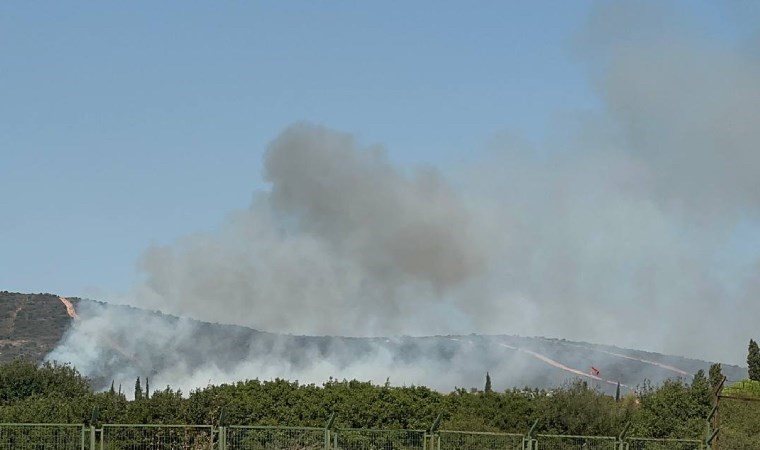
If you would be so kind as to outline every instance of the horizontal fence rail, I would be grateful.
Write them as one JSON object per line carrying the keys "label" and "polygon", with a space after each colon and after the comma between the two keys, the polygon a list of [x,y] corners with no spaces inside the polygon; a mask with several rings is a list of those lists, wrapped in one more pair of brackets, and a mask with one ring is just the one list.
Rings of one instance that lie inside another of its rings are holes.
{"label": "horizontal fence rail", "polygon": [[215,427],[208,425],[157,425],[105,424],[98,428],[75,424],[7,424],[0,424],[0,450],[704,450],[708,448],[703,441],[692,439],[660,439],[633,437],[577,436],[542,434],[535,435],[491,432],[474,432],[445,430],[435,431],[387,429],[339,429],[306,427],[242,426]]}

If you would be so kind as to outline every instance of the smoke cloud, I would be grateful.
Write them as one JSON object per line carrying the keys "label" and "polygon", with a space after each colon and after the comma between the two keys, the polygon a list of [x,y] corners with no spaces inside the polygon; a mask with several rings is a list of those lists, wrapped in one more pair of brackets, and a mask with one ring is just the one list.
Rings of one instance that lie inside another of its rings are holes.
{"label": "smoke cloud", "polygon": [[140,297],[169,310],[199,318],[281,332],[358,335],[408,332],[422,316],[435,317],[438,302],[484,270],[486,249],[464,204],[433,169],[421,170],[408,175],[390,164],[381,148],[361,148],[351,136],[314,125],[298,124],[289,127],[273,142],[267,152],[265,177],[272,185],[271,192],[258,196],[249,209],[233,214],[218,233],[190,237],[174,245],[150,248],[140,265],[148,276]]}
{"label": "smoke cloud", "polygon": [[[601,112],[578,112],[540,143],[529,144],[502,136],[494,138],[489,150],[456,173],[441,174],[433,168],[409,169],[393,164],[380,146],[366,146],[348,134],[313,124],[297,123],[284,130],[266,150],[264,178],[272,188],[257,194],[249,208],[231,213],[217,230],[186,237],[168,245],[150,247],[139,264],[146,281],[136,289],[130,303],[202,320],[248,326],[268,332],[325,335],[389,336],[480,332],[555,336],[741,363],[760,314],[760,303],[753,300],[760,277],[760,175],[760,62],[752,48],[701,35],[699,25],[657,5],[606,3],[597,6],[576,45],[603,106]],[[410,382],[431,384],[430,371],[450,373],[443,383],[449,388],[468,377],[450,368],[473,366],[473,360],[450,357],[421,364],[397,365],[398,355],[381,346],[367,352],[363,360],[343,363],[344,352],[315,352],[294,366],[275,346],[267,348],[267,359],[248,359],[229,368],[215,367],[211,376],[178,362],[165,379],[198,381],[279,375],[318,381],[329,375],[376,379],[374,372]],[[109,330],[131,330],[142,325],[92,310],[54,355],[89,369],[103,357],[96,351],[81,351],[83,331],[96,336],[99,328],[87,323],[106,320]],[[165,351],[164,342],[193,342],[196,334],[152,323],[155,333],[155,352]],[[502,369],[518,374],[527,366],[510,360]]]}

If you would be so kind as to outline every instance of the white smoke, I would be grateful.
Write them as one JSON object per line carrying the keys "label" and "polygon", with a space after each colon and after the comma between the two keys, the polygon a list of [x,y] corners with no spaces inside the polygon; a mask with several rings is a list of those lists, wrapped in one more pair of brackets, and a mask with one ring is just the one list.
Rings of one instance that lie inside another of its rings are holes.
{"label": "white smoke", "polygon": [[[658,5],[603,3],[596,8],[578,42],[604,107],[603,114],[580,114],[543,143],[530,147],[505,138],[495,138],[487,156],[461,169],[456,190],[446,176],[430,168],[411,170],[394,165],[379,146],[364,146],[348,134],[301,122],[288,128],[267,148],[264,177],[272,189],[257,194],[249,208],[231,213],[218,230],[185,237],[172,244],[149,248],[139,265],[146,279],[130,298],[131,303],[203,320],[242,325],[279,333],[367,336],[471,332],[539,334],[643,348],[736,363],[743,361],[746,342],[755,332],[760,305],[754,298],[760,274],[758,256],[760,197],[760,61],[751,49],[702,37],[698,25]],[[314,355],[309,366],[288,366],[287,358],[243,361],[230,367],[185,367],[181,361],[158,376],[183,386],[257,376],[282,376],[321,382],[327,375],[434,384],[429,371],[449,374],[441,384],[451,388],[462,374],[433,359],[419,366],[399,364],[380,346],[353,364],[337,364]],[[155,323],[131,323],[99,313],[75,328],[54,355],[86,369],[99,365],[97,339],[83,339],[81,332],[95,337],[101,327],[117,333],[144,333],[159,342],[195,339],[195,329],[187,333]],[[502,369],[519,373],[520,364]]]}

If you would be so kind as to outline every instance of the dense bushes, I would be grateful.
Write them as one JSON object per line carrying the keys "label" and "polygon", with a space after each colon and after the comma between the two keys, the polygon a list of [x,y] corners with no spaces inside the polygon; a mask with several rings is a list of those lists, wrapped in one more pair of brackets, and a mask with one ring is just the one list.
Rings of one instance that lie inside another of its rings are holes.
{"label": "dense bushes", "polygon": [[300,384],[283,380],[263,381],[253,380],[198,389],[186,396],[168,387],[131,401],[119,392],[94,393],[88,386],[87,380],[70,366],[53,364],[36,365],[22,360],[0,366],[0,422],[59,422],[82,423],[89,421],[93,408],[97,409],[99,423],[173,423],[218,424],[222,410],[228,424],[302,425],[323,426],[331,412],[336,412],[338,427],[426,429],[440,413],[443,418],[442,428],[481,431],[525,432],[535,419],[539,420],[538,431],[569,434],[617,435],[629,420],[636,435],[656,437],[698,437],[704,431],[704,419],[710,408],[709,384],[700,372],[690,385],[676,379],[656,388],[646,384],[635,394],[631,393],[617,401],[577,381],[555,390],[545,391],[527,389],[493,392],[459,389],[446,395],[421,386],[406,387],[378,386],[367,382],[330,380],[321,386]]}
{"label": "dense bushes", "polygon": [[[644,385],[617,400],[587,386],[584,382],[576,381],[551,391],[529,389],[489,392],[459,389],[446,395],[421,386],[404,387],[378,386],[367,382],[330,380],[319,387],[281,380],[265,381],[253,380],[204,388],[185,395],[170,388],[144,393],[140,400],[128,400],[121,391],[92,392],[86,379],[70,366],[54,364],[35,365],[24,360],[0,365],[0,422],[39,422],[88,423],[95,409],[98,423],[209,424],[218,425],[223,410],[226,424],[257,425],[323,426],[332,412],[337,413],[337,426],[344,428],[382,428],[427,429],[440,413],[443,419],[442,429],[474,431],[501,431],[523,433],[538,419],[537,433],[616,436],[627,423],[631,423],[630,434],[642,437],[700,438],[704,435],[705,419],[711,408],[711,389],[709,381],[700,370],[689,384],[681,380],[670,380],[659,386]],[[739,448],[758,448],[760,436],[760,403],[724,402],[721,411],[721,436]],[[752,394],[755,384],[746,381],[742,392],[727,390],[733,394],[745,396]]]}

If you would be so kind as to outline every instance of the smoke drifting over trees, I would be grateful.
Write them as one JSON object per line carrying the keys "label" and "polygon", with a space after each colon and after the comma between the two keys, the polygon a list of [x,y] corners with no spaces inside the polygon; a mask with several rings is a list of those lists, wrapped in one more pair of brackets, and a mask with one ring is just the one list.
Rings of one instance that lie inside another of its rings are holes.
{"label": "smoke drifting over trees", "polygon": [[[139,265],[146,279],[129,298],[131,303],[203,320],[244,325],[268,331],[302,334],[383,335],[481,332],[558,336],[740,363],[744,358],[742,345],[750,335],[760,308],[755,295],[760,279],[758,216],[760,209],[760,126],[760,62],[750,44],[719,44],[700,35],[699,26],[668,10],[608,2],[597,8],[576,42],[602,104],[601,112],[576,114],[542,143],[520,143],[520,139],[495,138],[487,156],[476,158],[458,172],[442,174],[431,168],[411,169],[393,164],[380,146],[365,145],[349,134],[314,124],[298,123],[287,128],[268,146],[263,177],[272,189],[257,193],[249,208],[233,212],[218,228],[148,249]],[[107,326],[138,331],[143,325],[110,319]]]}

